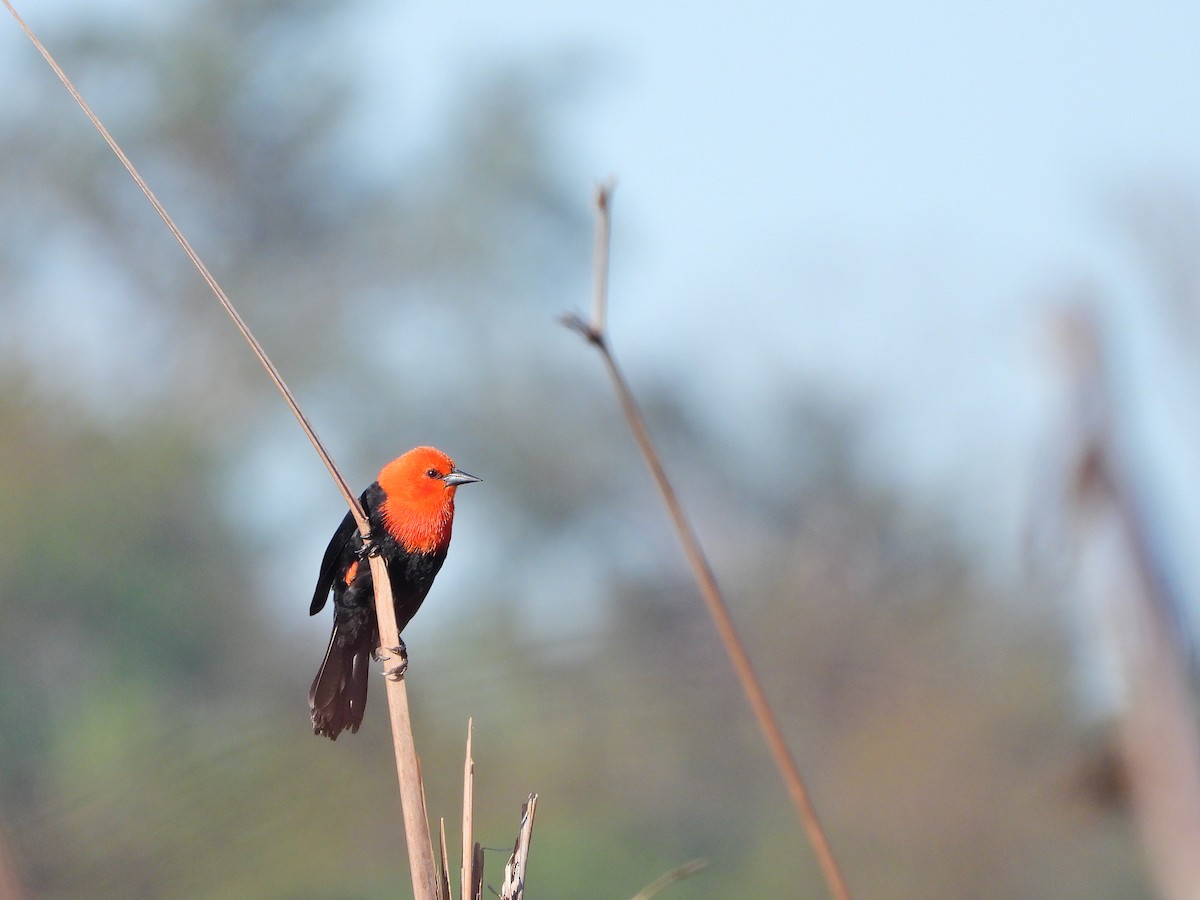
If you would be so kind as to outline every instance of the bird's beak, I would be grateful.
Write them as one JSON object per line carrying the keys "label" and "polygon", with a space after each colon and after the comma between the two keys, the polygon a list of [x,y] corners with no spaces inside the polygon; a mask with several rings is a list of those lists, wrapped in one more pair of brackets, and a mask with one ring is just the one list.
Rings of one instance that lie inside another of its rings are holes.
{"label": "bird's beak", "polygon": [[446,475],[442,479],[447,486],[453,487],[465,484],[480,482],[481,479],[454,468]]}

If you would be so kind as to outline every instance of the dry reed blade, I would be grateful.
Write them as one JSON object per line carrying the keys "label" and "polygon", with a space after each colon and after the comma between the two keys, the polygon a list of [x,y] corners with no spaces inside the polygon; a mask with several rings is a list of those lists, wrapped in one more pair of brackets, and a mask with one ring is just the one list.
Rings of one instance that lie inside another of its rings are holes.
{"label": "dry reed blade", "polygon": [[502,900],[523,900],[526,881],[527,867],[538,794],[530,794],[527,803],[522,806],[521,825],[513,852],[505,866],[503,883],[499,895]]}
{"label": "dry reed blade", "polygon": [[441,862],[438,881],[439,900],[453,900],[449,880],[449,869],[445,825],[445,817],[440,817],[439,822],[439,838],[440,858]]}
{"label": "dry reed blade", "polygon": [[480,843],[476,842],[473,847],[472,860],[472,868],[474,875],[474,880],[471,887],[470,900],[482,900],[483,888],[484,852]]}
{"label": "dry reed blade", "polygon": [[476,879],[473,864],[473,780],[474,772],[473,749],[473,720],[469,717],[468,722],[463,779],[462,843],[461,848],[461,900],[470,900]]}

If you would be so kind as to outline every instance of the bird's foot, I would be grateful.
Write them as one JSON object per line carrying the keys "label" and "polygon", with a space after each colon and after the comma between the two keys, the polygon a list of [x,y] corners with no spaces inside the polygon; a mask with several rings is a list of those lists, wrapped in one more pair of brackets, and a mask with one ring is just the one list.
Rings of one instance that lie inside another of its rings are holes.
{"label": "bird's foot", "polygon": [[407,661],[402,662],[404,663],[384,671],[385,678],[391,681],[398,681],[402,680],[407,669]]}
{"label": "bird's foot", "polygon": [[379,546],[373,539],[370,533],[361,536],[362,544],[355,552],[355,557],[361,561],[373,556],[380,556],[381,550]]}
{"label": "bird's foot", "polygon": [[398,664],[390,668],[385,669],[384,674],[389,680],[398,681],[404,676],[408,666],[408,657],[406,647],[402,639],[396,647],[381,647],[380,651],[386,651],[387,655],[380,655],[380,660],[386,663],[398,659]]}

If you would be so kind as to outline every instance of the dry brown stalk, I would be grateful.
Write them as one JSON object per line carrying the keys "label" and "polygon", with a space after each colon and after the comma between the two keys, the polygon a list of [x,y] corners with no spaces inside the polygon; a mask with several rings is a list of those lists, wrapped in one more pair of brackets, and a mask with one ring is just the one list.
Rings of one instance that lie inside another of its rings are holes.
{"label": "dry brown stalk", "polygon": [[808,791],[785,741],[761,684],[738,633],[705,554],[669,480],[637,403],[611,351],[605,325],[607,300],[608,254],[613,183],[601,184],[596,193],[597,237],[595,245],[593,307],[592,320],[586,323],[575,315],[564,316],[563,323],[583,336],[600,354],[609,374],[628,425],[660,492],[711,617],[802,822],[831,894],[839,900],[849,900],[850,894]]}
{"label": "dry brown stalk", "polygon": [[474,896],[474,886],[481,881],[481,873],[476,873],[473,863],[474,859],[472,835],[473,831],[473,777],[474,773],[473,748],[473,720],[469,717],[467,733],[463,780],[462,844],[461,851],[461,900],[471,900]]}
{"label": "dry brown stalk", "polygon": [[[368,537],[369,527],[363,510],[278,371],[224,291],[127,156],[86,102],[61,67],[8,0],[0,0],[60,80],[142,191],[223,307],[281,394],[320,457],[349,507],[364,538]],[[387,678],[386,684],[405,829],[414,893],[417,900],[436,900],[436,873],[417,756],[412,736],[404,679]],[[370,557],[382,647],[399,646],[399,637],[385,564],[381,557]]]}
{"label": "dry brown stalk", "polygon": [[480,842],[475,842],[473,846],[472,857],[472,863],[473,879],[469,900],[482,900],[483,892],[484,853]]}
{"label": "dry brown stalk", "polygon": [[522,806],[520,830],[514,846],[513,852],[505,866],[504,879],[499,894],[501,900],[523,900],[525,887],[527,866],[538,794],[530,794],[527,803]]}
{"label": "dry brown stalk", "polygon": [[440,817],[439,822],[439,834],[440,866],[438,878],[438,894],[439,900],[453,900],[449,880],[449,868],[445,826],[445,817]]}

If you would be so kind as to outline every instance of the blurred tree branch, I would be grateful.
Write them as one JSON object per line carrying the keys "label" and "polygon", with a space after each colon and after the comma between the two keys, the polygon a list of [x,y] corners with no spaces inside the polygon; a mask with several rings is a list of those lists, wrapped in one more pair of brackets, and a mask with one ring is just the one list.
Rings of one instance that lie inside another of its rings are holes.
{"label": "blurred tree branch", "polygon": [[1125,463],[1113,429],[1110,372],[1095,313],[1082,308],[1064,312],[1059,323],[1075,391],[1076,416],[1075,455],[1065,490],[1078,529],[1086,532],[1090,543],[1103,545],[1105,533],[1112,532],[1111,557],[1099,560],[1104,570],[1088,599],[1117,652],[1121,689],[1117,726],[1118,741],[1136,817],[1155,880],[1166,897],[1183,900],[1200,896],[1200,733],[1197,729],[1195,701],[1190,685],[1189,639],[1184,633],[1184,619],[1161,566],[1159,550],[1146,524],[1143,500]]}

